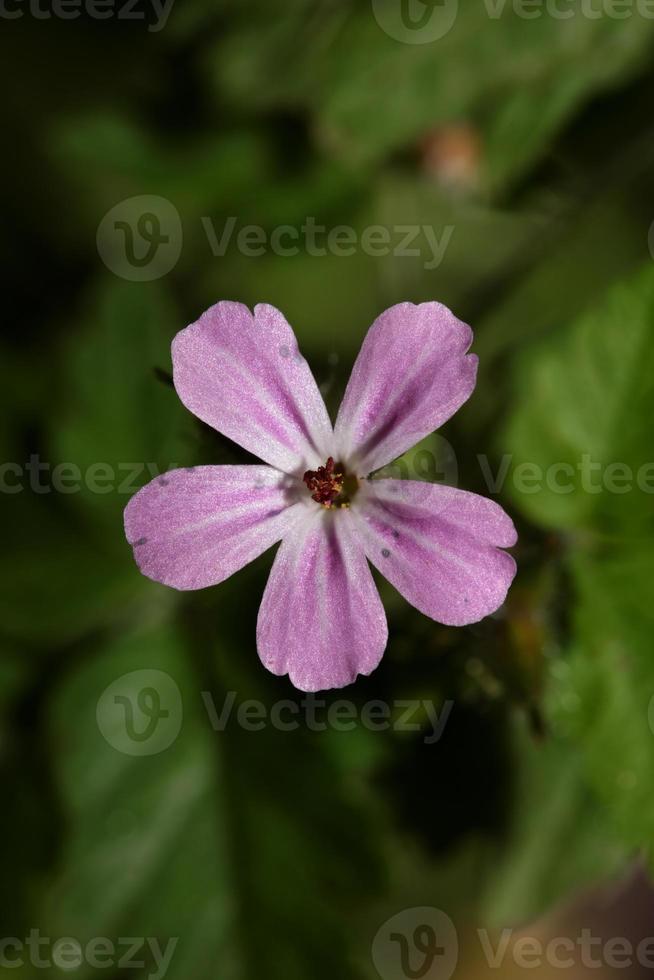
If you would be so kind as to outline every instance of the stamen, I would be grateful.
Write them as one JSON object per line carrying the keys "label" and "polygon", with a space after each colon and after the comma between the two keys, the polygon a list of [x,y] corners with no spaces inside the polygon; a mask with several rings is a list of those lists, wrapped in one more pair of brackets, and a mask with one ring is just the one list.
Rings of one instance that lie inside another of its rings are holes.
{"label": "stamen", "polygon": [[333,457],[329,457],[325,466],[321,466],[315,471],[307,470],[302,478],[309,490],[314,501],[329,509],[341,492],[343,487],[343,473],[336,471]]}

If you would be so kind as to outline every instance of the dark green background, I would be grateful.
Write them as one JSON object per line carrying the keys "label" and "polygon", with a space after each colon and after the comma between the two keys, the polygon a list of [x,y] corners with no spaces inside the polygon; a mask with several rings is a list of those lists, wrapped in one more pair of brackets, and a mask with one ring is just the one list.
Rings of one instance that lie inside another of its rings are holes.
{"label": "dark green background", "polygon": [[[473,326],[481,366],[475,395],[442,431],[456,453],[460,487],[489,494],[477,456],[485,453],[494,472],[508,453],[511,463],[499,499],[519,526],[518,574],[505,609],[478,625],[456,630],[430,622],[382,584],[391,637],[380,669],[344,693],[359,706],[372,699],[426,698],[455,705],[441,742],[425,746],[422,732],[345,732],[212,730],[199,693],[274,701],[302,696],[259,665],[254,623],[271,553],[214,590],[180,595],[140,577],[121,529],[128,493],[54,492],[5,492],[0,589],[1,935],[23,937],[34,927],[48,936],[180,936],[168,978],[371,979],[370,943],[384,919],[404,908],[428,904],[444,909],[461,927],[529,922],[588,885],[622,875],[638,857],[647,864],[654,836],[654,738],[647,715],[654,688],[654,497],[635,486],[628,493],[523,491],[514,478],[519,463],[625,462],[634,471],[654,458],[654,260],[647,243],[654,212],[654,19],[524,18],[510,11],[492,20],[481,2],[465,2],[451,32],[433,44],[404,45],[383,33],[368,3],[331,0],[177,0],[165,29],[153,33],[141,22],[21,18],[0,23],[3,318],[1,458],[24,467],[34,452],[46,463],[180,464],[242,461],[246,456],[192,418],[166,381],[171,336],[219,299],[274,303],[287,314],[333,412],[369,323],[394,301],[440,299]],[[429,272],[422,257],[244,256],[232,244],[224,257],[213,257],[200,221],[300,225],[309,214],[328,227],[421,224],[455,229],[442,265]],[[168,750],[147,758],[124,756],[104,740],[96,724],[96,702],[107,686],[126,672],[149,667],[167,671],[181,688],[185,712],[181,735]],[[126,282],[103,265],[95,245],[99,221],[118,202],[143,193],[165,196],[179,212],[184,230],[182,257],[170,273],[150,283]],[[425,453],[405,460],[413,476],[436,475]],[[146,976],[147,971],[106,970],[102,976]],[[28,966],[0,976],[40,976]]]}

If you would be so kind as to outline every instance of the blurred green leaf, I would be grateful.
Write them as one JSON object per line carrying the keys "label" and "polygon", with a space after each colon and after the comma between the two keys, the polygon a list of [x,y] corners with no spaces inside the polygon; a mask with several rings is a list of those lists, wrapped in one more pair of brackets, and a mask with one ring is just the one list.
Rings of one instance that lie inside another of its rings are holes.
{"label": "blurred green leaf", "polygon": [[[416,302],[436,299],[451,307],[458,314],[474,307],[476,297],[483,296],[489,286],[513,270],[541,237],[545,221],[542,216],[528,211],[510,211],[449,196],[427,179],[398,171],[386,173],[373,184],[371,201],[360,220],[362,225],[381,225],[389,229],[393,247],[388,254],[377,259],[384,302],[389,304],[410,299]],[[407,231],[413,240],[407,242]]]}
{"label": "blurred green leaf", "polygon": [[542,226],[527,254],[528,266],[514,271],[510,287],[497,305],[484,314],[475,343],[482,362],[509,352],[519,355],[526,343],[558,331],[597,302],[598,283],[602,283],[602,293],[611,285],[632,274],[642,266],[647,226],[635,206],[645,188],[634,180],[635,176],[631,170],[628,175],[638,185],[607,194],[605,188],[600,186],[591,202],[582,206],[560,201],[542,215]]}
{"label": "blurred green leaf", "polygon": [[[355,803],[345,801],[343,775],[329,760],[334,747],[303,731],[245,730],[237,719],[248,688],[206,687],[207,680],[187,663],[187,648],[177,630],[164,627],[123,635],[70,674],[58,690],[52,706],[50,738],[64,800],[67,833],[57,875],[48,890],[46,908],[47,935],[75,935],[83,944],[96,935],[157,937],[163,949],[170,937],[179,937],[166,977],[171,979],[209,974],[219,963],[221,978],[253,976],[262,962],[270,978],[301,980],[312,962],[315,977],[355,976],[348,966],[347,927],[339,914],[366,885],[360,875],[370,878],[367,844],[353,861],[353,841],[363,832]],[[129,735],[127,709],[115,708],[115,692],[133,705],[133,732],[145,732],[152,717],[156,753],[132,755],[150,742]],[[220,714],[232,698],[233,707],[223,730],[213,730],[211,711]],[[147,688],[157,704],[151,715],[137,707],[139,692]],[[247,677],[250,667],[235,664],[235,677]],[[200,630],[203,615],[195,604],[195,625]],[[228,649],[227,663],[242,652]],[[153,967],[149,965],[133,975],[146,976]],[[259,702],[264,710],[273,704],[265,697]],[[80,976],[93,975],[93,970],[81,967]],[[106,882],[98,895],[98,881]]]}
{"label": "blurred green leaf", "polygon": [[[631,17],[617,21],[606,15],[603,0],[595,0],[588,6],[577,5],[574,20],[562,21],[545,14],[539,22],[539,33],[524,30],[524,24],[515,23],[502,32],[499,22],[494,26],[504,37],[496,43],[517,44],[518,48],[512,55],[507,51],[505,57],[513,62],[511,73],[515,73],[512,85],[503,77],[501,93],[481,124],[485,139],[486,161],[486,180],[491,188],[499,188],[521,176],[546,152],[553,139],[584,104],[605,90],[612,90],[644,69],[651,49],[654,27],[634,10]],[[532,48],[526,40],[531,34]]]}
{"label": "blurred green leaf", "polygon": [[654,573],[654,550],[648,540],[633,540],[598,554],[573,556],[572,569],[579,602],[574,615],[574,637],[570,661],[562,664],[551,698],[551,713],[559,731],[579,745],[587,776],[608,811],[623,840],[631,847],[641,849],[651,862],[654,839],[654,672],[650,639],[654,625],[654,614],[651,598],[651,584]]}
{"label": "blurred green leaf", "polygon": [[619,285],[567,330],[558,332],[520,357],[515,370],[517,394],[503,443],[513,456],[509,487],[514,500],[524,513],[544,526],[574,528],[592,527],[610,533],[651,522],[654,467],[651,458],[651,419],[654,413],[654,348],[650,342],[654,320],[654,267],[650,264],[630,280]]}
{"label": "blurred green leaf", "polygon": [[[648,638],[653,628],[649,585],[654,568],[652,491],[642,482],[643,474],[654,475],[651,457],[651,421],[654,411],[654,359],[650,341],[654,319],[654,268],[650,265],[615,288],[567,330],[560,330],[526,351],[516,367],[518,397],[503,441],[513,453],[513,467],[509,485],[515,502],[529,517],[546,526],[568,530],[567,556],[572,594],[571,662],[562,661],[549,706],[558,730],[577,744],[587,780],[602,800],[622,841],[631,846],[649,847],[651,841],[654,743],[648,712],[654,686]],[[520,467],[535,465],[542,479],[534,479],[535,493],[520,488]],[[575,487],[570,493],[556,488],[559,480]]]}
{"label": "blurred green leaf", "polygon": [[4,537],[4,560],[0,574],[0,618],[3,633],[14,640],[39,645],[45,651],[79,640],[85,633],[106,629],[117,623],[126,623],[136,616],[158,616],[173,599],[173,593],[166,590],[153,591],[134,566],[118,519],[106,539],[84,527],[73,513],[53,508],[52,494],[36,495],[26,488],[11,498],[11,520]]}
{"label": "blurred green leaf", "polygon": [[516,721],[513,745],[517,757],[514,761],[513,813],[509,832],[495,863],[484,898],[484,919],[493,927],[516,926],[536,919],[580,888],[603,881],[622,870],[629,857],[629,850],[621,846],[606,807],[601,805],[589,784],[583,763],[575,746],[565,739],[551,736],[542,742],[535,742],[525,725]]}
{"label": "blurred green leaf", "polygon": [[[218,798],[219,775],[212,757],[210,734],[202,724],[200,694],[192,673],[186,668],[179,635],[167,628],[125,635],[102,650],[60,687],[52,705],[52,738],[69,829],[59,871],[46,896],[46,922],[49,936],[73,935],[83,944],[97,935],[109,937],[115,944],[123,936],[155,937],[165,947],[169,940],[179,936],[167,977],[201,975],[220,962],[226,977],[235,976],[234,950],[228,938],[234,913],[228,885],[230,863]],[[129,755],[125,751],[149,751],[148,741],[137,741],[137,733],[149,732],[148,725],[153,724],[155,741],[163,730],[163,747],[157,754]],[[134,737],[129,737],[127,706],[115,705],[113,697],[132,698]],[[155,699],[141,712],[137,700],[142,689]],[[167,726],[180,736],[165,749]],[[139,977],[153,971],[151,956],[147,969],[134,971]],[[95,970],[83,965],[79,974],[91,977]],[[116,694],[106,690],[117,683]],[[138,959],[149,950],[141,948]]]}
{"label": "blurred green leaf", "polygon": [[249,197],[250,187],[266,180],[271,160],[265,139],[255,130],[237,129],[181,145],[164,143],[125,116],[108,112],[74,116],[54,124],[50,134],[50,154],[71,184],[71,203],[79,220],[65,234],[74,234],[86,222],[93,234],[102,214],[123,199],[144,193],[161,196],[170,200],[186,221],[231,208]]}
{"label": "blurred green leaf", "polygon": [[368,5],[321,3],[297,0],[281,19],[267,5],[258,2],[254,17],[251,8],[217,44],[211,63],[216,91],[242,105],[307,107],[314,112],[317,137],[339,156],[357,165],[370,165],[397,148],[408,145],[433,128],[462,119],[477,120],[489,146],[483,167],[483,183],[493,188],[517,177],[541,154],[554,134],[586,99],[636,72],[648,52],[654,27],[637,15],[617,21],[601,14],[601,3],[595,0],[598,16],[587,16],[578,6],[571,22],[546,15],[525,19],[506,4],[491,15],[485,4],[460,5],[450,29],[433,43],[405,44],[385,32]]}
{"label": "blurred green leaf", "polygon": [[170,342],[175,332],[183,326],[161,282],[145,283],[122,282],[116,279],[102,284],[87,300],[78,329],[72,334],[62,357],[62,389],[56,416],[51,421],[51,444],[59,462],[74,465],[81,475],[81,490],[73,497],[93,509],[95,520],[108,522],[116,539],[123,541],[120,513],[136,489],[165,470],[182,464],[193,455],[196,422],[183,407],[171,385],[164,383],[157,372],[170,372]]}

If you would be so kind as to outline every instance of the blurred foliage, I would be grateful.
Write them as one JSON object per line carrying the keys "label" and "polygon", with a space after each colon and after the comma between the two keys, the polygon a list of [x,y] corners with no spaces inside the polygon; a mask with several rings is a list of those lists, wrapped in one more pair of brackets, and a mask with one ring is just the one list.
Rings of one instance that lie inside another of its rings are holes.
{"label": "blurred foliage", "polygon": [[[520,365],[517,401],[505,442],[513,454],[513,471],[526,462],[545,470],[558,467],[545,482],[545,492],[532,493],[528,486],[515,491],[526,514],[547,526],[608,534],[636,534],[651,530],[654,467],[650,467],[649,435],[654,405],[654,357],[650,338],[654,313],[654,264],[650,262],[640,274],[600,298],[596,307],[577,322],[528,351]],[[625,497],[636,484],[637,493],[625,507]]]}
{"label": "blurred foliage", "polygon": [[[401,908],[434,904],[466,926],[516,924],[534,918],[592,883],[618,876],[654,845],[654,671],[652,657],[653,493],[634,476],[652,463],[654,267],[647,236],[654,216],[653,22],[639,17],[520,18],[508,3],[495,19],[484,4],[462,4],[451,32],[433,44],[401,44],[384,33],[365,0],[190,1],[176,4],[163,30],[149,33],[143,21],[7,20],[0,37],[0,73],[10,100],[0,169],[5,219],[0,244],[10,308],[0,367],[6,407],[0,418],[6,524],[0,585],[0,764],[8,798],[1,815],[3,936],[124,936],[179,937],[167,977],[371,978],[370,944],[381,922]],[[418,712],[419,731],[245,731],[234,721],[215,732],[201,691],[215,701],[302,702],[286,681],[267,675],[256,658],[254,624],[271,554],[203,595],[179,595],[140,577],[122,535],[122,508],[138,486],[170,466],[247,460],[247,454],[189,416],[170,385],[169,343],[174,333],[220,297],[279,305],[293,324],[333,413],[366,328],[382,308],[401,300],[440,299],[473,325],[480,368],[476,393],[453,420],[389,468],[414,479],[445,480],[497,498],[519,523],[518,577],[503,611],[483,622],[458,631],[427,621],[380,581],[392,636],[381,668],[346,692],[325,694],[325,703],[383,701],[430,700],[439,714],[454,702],[440,741],[429,743],[430,716]],[[213,255],[206,228],[300,226],[310,217],[325,228],[426,225],[446,247],[435,267],[424,239],[417,255],[243,253],[232,238],[223,255]],[[184,234],[180,262],[161,280],[131,283],[105,268],[94,245],[99,222],[118,201],[141,194],[163,196],[180,212]],[[118,678],[140,669],[166,671],[181,690],[185,719],[175,744],[153,757],[125,756],[101,734],[95,712],[104,691]],[[616,463],[631,467],[631,490],[607,488]],[[99,491],[88,480],[97,464],[119,476]],[[578,464],[587,455],[598,492],[589,492]],[[572,491],[556,488],[569,471],[573,467]],[[528,484],[535,464],[549,480]],[[146,977],[150,961],[129,975]]]}

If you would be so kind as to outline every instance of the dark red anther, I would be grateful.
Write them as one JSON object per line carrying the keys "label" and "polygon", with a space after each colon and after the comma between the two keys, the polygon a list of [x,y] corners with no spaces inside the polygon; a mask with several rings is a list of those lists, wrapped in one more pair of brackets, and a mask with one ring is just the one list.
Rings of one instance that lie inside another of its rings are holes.
{"label": "dark red anther", "polygon": [[311,493],[312,499],[327,508],[331,507],[333,502],[341,493],[343,486],[343,473],[334,471],[334,457],[329,457],[325,465],[320,467],[315,471],[307,470],[302,478]]}

